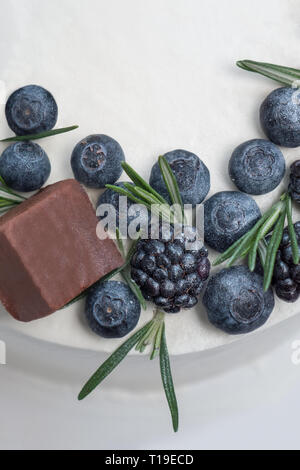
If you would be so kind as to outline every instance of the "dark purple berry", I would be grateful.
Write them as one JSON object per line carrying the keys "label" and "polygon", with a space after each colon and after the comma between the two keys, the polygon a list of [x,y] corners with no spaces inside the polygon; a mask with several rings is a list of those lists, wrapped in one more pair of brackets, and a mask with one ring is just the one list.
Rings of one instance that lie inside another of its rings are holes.
{"label": "dark purple berry", "polygon": [[166,255],[168,256],[172,263],[178,263],[180,260],[183,254],[183,250],[182,247],[174,243],[169,243],[166,250]]}
{"label": "dark purple berry", "polygon": [[150,274],[155,270],[156,266],[156,259],[154,256],[150,255],[146,255],[143,259],[141,263],[141,268],[148,274]]}
{"label": "dark purple berry", "polygon": [[168,280],[166,280],[161,283],[160,290],[161,294],[165,297],[170,298],[174,296],[176,289],[175,290],[175,285],[172,281]]}
{"label": "dark purple berry", "polygon": [[153,273],[153,277],[156,281],[160,282],[166,279],[168,279],[168,273],[165,269],[161,268],[157,268]]}
{"label": "dark purple berry", "polygon": [[178,265],[177,264],[171,266],[168,271],[169,273],[169,279],[173,281],[176,281],[182,278],[184,274],[184,272],[182,268]]}
{"label": "dark purple berry", "polygon": [[195,271],[196,265],[196,260],[194,256],[188,252],[184,254],[181,259],[181,265],[185,272],[190,273],[194,271]]}
{"label": "dark purple berry", "polygon": [[133,268],[131,271],[131,276],[134,281],[140,286],[144,286],[148,278],[147,274],[143,271],[139,269]]}
{"label": "dark purple berry", "polygon": [[199,261],[198,260],[197,270],[200,277],[202,281],[204,281],[208,279],[210,271],[210,262],[208,258],[206,257],[201,257]]}
{"label": "dark purple berry", "polygon": [[160,287],[158,282],[151,278],[148,278],[144,286],[144,288],[145,292],[153,297],[155,297],[159,295],[159,287]]}
{"label": "dark purple berry", "polygon": [[163,243],[158,240],[148,240],[150,241],[146,244],[145,244],[144,248],[146,252],[146,253],[156,256],[154,255],[158,255],[164,253],[165,249],[165,247],[164,243]]}

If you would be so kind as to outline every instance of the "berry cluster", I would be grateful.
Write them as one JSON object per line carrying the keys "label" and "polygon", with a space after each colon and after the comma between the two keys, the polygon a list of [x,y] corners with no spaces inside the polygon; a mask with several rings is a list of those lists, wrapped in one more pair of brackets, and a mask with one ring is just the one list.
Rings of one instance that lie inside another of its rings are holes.
{"label": "berry cluster", "polygon": [[291,165],[290,170],[290,181],[289,190],[291,197],[295,202],[300,204],[300,160],[297,160]]}
{"label": "berry cluster", "polygon": [[168,313],[178,313],[181,308],[189,309],[196,305],[198,301],[197,297],[200,293],[204,285],[204,281],[208,278],[210,270],[210,263],[208,259],[208,252],[201,242],[196,239],[196,229],[191,227],[178,231],[173,226],[166,231],[160,230],[157,239],[140,240],[137,245],[137,249],[131,260],[131,275],[133,280],[139,285],[146,300],[151,300],[159,307]]}
{"label": "berry cluster", "polygon": [[[296,265],[293,262],[293,257],[291,243],[287,227],[284,231],[283,237],[276,257],[276,261],[274,271],[273,281],[278,297],[288,302],[294,302],[298,299],[300,292],[300,264]],[[297,238],[299,248],[300,250],[300,222],[296,222],[294,226]]]}

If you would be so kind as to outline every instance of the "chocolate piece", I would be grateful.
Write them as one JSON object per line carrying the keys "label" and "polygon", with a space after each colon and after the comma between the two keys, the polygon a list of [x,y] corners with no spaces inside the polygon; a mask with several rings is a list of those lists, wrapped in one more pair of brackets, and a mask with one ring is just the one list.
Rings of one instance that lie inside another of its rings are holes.
{"label": "chocolate piece", "polygon": [[32,197],[7,213],[0,220],[0,299],[9,313],[17,319],[26,322],[46,316],[61,308],[107,273],[121,265],[123,260],[113,241],[108,238],[101,240],[96,235],[97,219],[94,210],[85,191],[77,181],[70,179],[48,186]]}

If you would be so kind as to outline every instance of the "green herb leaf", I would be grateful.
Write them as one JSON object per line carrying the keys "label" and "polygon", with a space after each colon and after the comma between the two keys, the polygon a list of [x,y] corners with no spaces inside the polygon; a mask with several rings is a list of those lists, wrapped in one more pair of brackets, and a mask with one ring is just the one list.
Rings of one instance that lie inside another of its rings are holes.
{"label": "green herb leaf", "polygon": [[119,347],[100,367],[92,376],[84,386],[80,393],[79,392],[78,400],[82,400],[94,390],[120,363],[137,343],[141,337],[145,334],[149,327],[151,327],[153,320],[152,320],[140,329]]}
{"label": "green herb leaf", "polygon": [[166,340],[165,331],[165,326],[163,323],[163,328],[161,340],[160,351],[160,364],[161,376],[163,385],[171,414],[174,432],[177,432],[179,419],[178,416],[178,407],[177,402],[172,376],[169,357]]}
{"label": "green herb leaf", "polygon": [[299,250],[298,243],[293,223],[292,218],[292,203],[290,195],[288,195],[286,203],[286,207],[288,224],[288,229],[291,242],[292,251],[293,255],[293,261],[295,265],[299,264]]}
{"label": "green herb leaf", "polygon": [[80,126],[76,125],[72,125],[74,126],[65,127],[65,128],[54,129],[36,134],[32,134],[21,136],[16,136],[7,138],[0,140],[0,142],[9,142],[26,141],[30,141],[39,139],[68,132],[76,129]]}
{"label": "green herb leaf", "polygon": [[258,252],[261,264],[264,270],[264,268],[266,260],[267,248],[267,244],[265,239],[263,239],[259,242],[258,247]]}
{"label": "green herb leaf", "polygon": [[264,267],[264,290],[267,291],[271,285],[273,274],[276,256],[283,235],[284,225],[286,214],[286,210],[284,210],[281,215],[275,226],[271,239],[268,245],[265,264]]}
{"label": "green herb leaf", "polygon": [[121,273],[122,276],[133,293],[136,296],[142,307],[145,311],[147,309],[147,305],[144,297],[139,287],[132,279],[130,274],[127,269],[123,269]]}
{"label": "green herb leaf", "polygon": [[132,193],[125,189],[114,185],[106,184],[105,187],[109,189],[111,189],[120,194],[127,197],[128,198],[134,202],[138,204],[144,205],[149,209],[151,208],[145,201],[133,195]]}
{"label": "green herb leaf", "polygon": [[180,206],[182,215],[182,221],[184,216],[184,209],[182,200],[177,181],[173,172],[168,162],[164,156],[160,156],[158,161],[162,175],[170,197],[173,204],[177,204]]}
{"label": "green herb leaf", "polygon": [[122,254],[124,260],[126,258],[125,253],[125,251],[123,241],[121,237],[121,234],[119,228],[116,228],[116,237],[117,245],[121,254]]}
{"label": "green herb leaf", "polygon": [[228,259],[234,257],[234,261],[244,253],[244,249],[248,249],[252,241],[258,230],[264,223],[274,211],[278,206],[283,207],[282,200],[272,206],[272,208],[267,211],[257,222],[252,229],[251,229],[239,239],[235,242],[223,253],[217,257],[213,264],[213,266],[219,265]]}
{"label": "green herb leaf", "polygon": [[122,167],[132,181],[134,183],[139,187],[152,194],[163,204],[167,204],[167,201],[156,191],[150,186],[150,184],[145,181],[128,163],[124,162],[123,161],[122,166]]}
{"label": "green herb leaf", "polygon": [[268,218],[260,228],[258,231],[251,249],[250,251],[249,258],[248,262],[249,270],[253,272],[255,268],[257,256],[257,252],[260,239],[261,240],[268,234],[278,219],[280,215],[281,211],[281,207],[279,207],[275,209],[273,214]]}
{"label": "green herb leaf", "polygon": [[[300,79],[300,70],[294,68],[286,67],[270,63],[258,62],[250,60],[241,60],[236,63],[237,66],[247,71],[254,72],[258,73],[271,79],[284,85],[291,86],[297,86],[297,83]],[[298,87],[300,86],[299,82]]]}

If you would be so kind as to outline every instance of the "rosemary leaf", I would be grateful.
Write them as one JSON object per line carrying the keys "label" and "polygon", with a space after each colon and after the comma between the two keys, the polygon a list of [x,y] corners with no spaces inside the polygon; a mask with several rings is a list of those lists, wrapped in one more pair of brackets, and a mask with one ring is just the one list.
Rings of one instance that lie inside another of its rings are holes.
{"label": "rosemary leaf", "polygon": [[119,347],[99,368],[92,376],[84,386],[78,396],[78,400],[82,400],[94,390],[120,363],[137,343],[141,337],[145,334],[149,327],[151,327],[153,320],[152,320],[140,329]]}
{"label": "rosemary leaf", "polygon": [[290,195],[288,195],[286,203],[286,207],[288,224],[288,229],[291,242],[292,251],[293,255],[293,261],[296,266],[299,262],[299,250],[298,243],[293,223],[292,218],[292,203]]}
{"label": "rosemary leaf", "polygon": [[236,63],[237,66],[247,71],[254,72],[258,73],[280,83],[284,85],[297,87],[297,83],[300,79],[300,70],[293,68],[278,65],[270,63],[258,62],[250,60],[241,60]]}
{"label": "rosemary leaf", "polygon": [[179,422],[178,413],[178,407],[177,402],[172,376],[169,357],[166,340],[165,331],[165,325],[163,324],[161,340],[160,355],[160,368],[162,381],[171,414],[174,432],[178,432],[178,420]]}
{"label": "rosemary leaf", "polygon": [[161,345],[162,335],[164,326],[164,322],[162,321],[156,333],[152,352],[150,358],[150,360],[153,360],[159,353]]}
{"label": "rosemary leaf", "polygon": [[249,254],[249,258],[248,262],[249,270],[253,272],[255,268],[257,256],[257,252],[259,241],[263,239],[272,228],[280,216],[281,210],[278,206],[278,208],[274,210],[274,212],[264,223],[258,231],[250,252]]}
{"label": "rosemary leaf", "polygon": [[122,166],[122,167],[132,181],[134,183],[139,187],[147,191],[155,196],[162,203],[167,205],[167,201],[144,180],[128,163],[124,162],[123,161]]}
{"label": "rosemary leaf", "polygon": [[283,235],[284,225],[286,214],[286,210],[284,210],[280,216],[279,220],[277,222],[275,227],[270,241],[268,246],[264,268],[264,290],[267,291],[271,285],[273,274],[276,257],[277,251],[279,247]]}
{"label": "rosemary leaf", "polygon": [[125,189],[114,185],[106,184],[105,187],[109,189],[111,189],[120,194],[127,197],[128,198],[137,204],[145,205],[149,210],[150,208],[150,206],[141,199],[133,195],[132,193]]}
{"label": "rosemary leaf", "polygon": [[116,237],[117,245],[121,254],[122,254],[124,260],[126,258],[125,253],[124,245],[122,240],[119,228],[116,228]]}
{"label": "rosemary leaf", "polygon": [[[255,235],[257,231],[263,224],[278,206],[282,207],[282,200],[270,208],[257,222],[252,229],[251,229],[239,239],[235,242],[224,252],[217,257],[213,264],[213,266],[219,265],[231,257],[235,254],[238,249],[239,251],[239,258],[244,251],[243,249],[247,247],[247,243],[244,243],[247,238],[248,243]],[[240,247],[243,242],[243,247],[240,251]]]}
{"label": "rosemary leaf", "polygon": [[258,253],[263,270],[264,268],[266,259],[267,249],[267,244],[265,240],[266,239],[261,239],[258,245]]}
{"label": "rosemary leaf", "polygon": [[54,129],[36,134],[32,134],[21,136],[16,136],[0,140],[0,142],[11,142],[35,140],[47,137],[64,133],[77,129],[80,126],[76,125],[72,125],[74,126],[65,127],[65,128]]}

